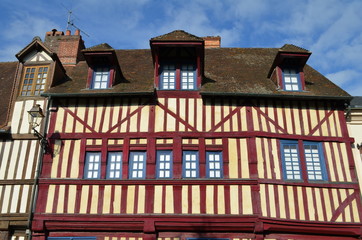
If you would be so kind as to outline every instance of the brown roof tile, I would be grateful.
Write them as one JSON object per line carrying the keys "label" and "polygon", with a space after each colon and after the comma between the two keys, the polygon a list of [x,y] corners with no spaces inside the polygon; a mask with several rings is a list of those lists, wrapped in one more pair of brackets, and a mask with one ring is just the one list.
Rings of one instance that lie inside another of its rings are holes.
{"label": "brown roof tile", "polygon": [[114,50],[110,45],[106,43],[101,43],[103,44],[100,44],[87,48],[81,51],[109,51]]}
{"label": "brown roof tile", "polygon": [[203,38],[201,38],[186,32],[182,30],[176,30],[169,33],[152,38],[151,37],[151,41],[203,41]]}
{"label": "brown roof tile", "polygon": [[309,53],[311,52],[307,50],[298,46],[296,46],[292,44],[286,44],[280,48],[280,52],[281,51],[301,53]]}
{"label": "brown roof tile", "polygon": [[0,102],[0,128],[2,128],[7,125],[9,109],[10,108],[10,104],[13,88],[14,82],[15,84],[15,79],[14,79],[17,67],[17,62],[4,62],[0,63],[0,95],[2,99]]}
{"label": "brown roof tile", "polygon": [[[304,67],[306,86],[306,91],[298,92],[289,92],[278,90],[274,82],[267,77],[270,68],[279,50],[278,48],[216,48],[214,49],[205,49],[205,57],[203,85],[200,89],[201,93],[230,94],[255,94],[275,96],[304,96],[337,97],[349,97],[349,94],[337,86],[321,74],[308,65]],[[116,50],[119,65],[125,78],[124,82],[119,83],[111,89],[99,90],[85,90],[86,84],[88,67],[84,61],[82,61],[74,67],[65,68],[71,80],[49,90],[48,93],[75,93],[79,94],[99,92],[106,93],[132,93],[147,92],[152,93],[154,90],[154,69],[150,50]]]}

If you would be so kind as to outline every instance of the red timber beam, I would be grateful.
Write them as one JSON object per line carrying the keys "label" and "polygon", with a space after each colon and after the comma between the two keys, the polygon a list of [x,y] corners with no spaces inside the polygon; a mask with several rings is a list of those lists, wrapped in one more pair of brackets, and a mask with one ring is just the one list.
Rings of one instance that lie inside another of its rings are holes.
{"label": "red timber beam", "polygon": [[125,216],[83,215],[77,215],[35,214],[32,228],[35,235],[41,235],[42,232],[70,231],[128,232],[154,234],[161,232],[208,232],[221,233],[225,232],[244,233],[254,233],[259,236],[281,233],[286,234],[305,234],[322,236],[361,237],[362,223],[355,224],[349,223],[332,223],[309,221],[277,220],[257,217],[256,215],[251,215],[242,217],[216,216],[186,216],[182,217],[178,216],[149,216],[141,215]]}
{"label": "red timber beam", "polygon": [[[233,132],[178,132],[177,135],[182,138],[198,138],[202,137],[207,138],[221,138],[225,137],[234,138],[243,138],[260,137],[286,139],[298,139],[308,141],[338,142],[346,142],[353,143],[355,139],[348,137],[336,137],[314,136],[310,136],[290,134],[285,134],[271,133],[259,131],[243,131],[237,131]],[[50,139],[61,139],[65,140],[67,139],[108,138],[144,138],[147,134],[147,137],[166,138],[171,138],[175,137],[175,132],[159,132],[155,133],[135,132],[127,132],[123,133],[54,133],[49,136]]]}

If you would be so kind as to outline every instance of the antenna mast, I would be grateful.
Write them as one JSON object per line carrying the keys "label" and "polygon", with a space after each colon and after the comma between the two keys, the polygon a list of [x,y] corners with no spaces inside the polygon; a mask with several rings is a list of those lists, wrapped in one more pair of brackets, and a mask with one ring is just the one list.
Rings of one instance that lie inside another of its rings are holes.
{"label": "antenna mast", "polygon": [[70,27],[72,27],[79,30],[81,32],[88,37],[89,37],[89,35],[74,24],[74,19],[72,19],[72,17],[73,11],[68,9],[63,5],[64,8],[68,11],[68,15],[67,24],[66,30],[70,30]]}

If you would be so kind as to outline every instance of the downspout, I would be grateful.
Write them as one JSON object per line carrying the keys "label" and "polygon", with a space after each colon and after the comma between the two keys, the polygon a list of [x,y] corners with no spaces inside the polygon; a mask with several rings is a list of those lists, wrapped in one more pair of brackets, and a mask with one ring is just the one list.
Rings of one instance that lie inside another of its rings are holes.
{"label": "downspout", "polygon": [[[32,233],[31,229],[32,219],[35,212],[36,204],[38,193],[38,184],[41,171],[42,167],[42,162],[46,150],[41,146],[40,145],[41,153],[39,154],[37,166],[35,173],[33,187],[31,197],[30,208],[27,227],[26,233],[27,231],[28,240],[32,240]],[[51,96],[48,96],[48,100],[46,104],[46,108],[47,110],[45,116],[45,122],[41,130],[40,131],[41,135],[45,137],[46,139],[46,134],[49,121],[49,111],[52,101],[52,100]]]}

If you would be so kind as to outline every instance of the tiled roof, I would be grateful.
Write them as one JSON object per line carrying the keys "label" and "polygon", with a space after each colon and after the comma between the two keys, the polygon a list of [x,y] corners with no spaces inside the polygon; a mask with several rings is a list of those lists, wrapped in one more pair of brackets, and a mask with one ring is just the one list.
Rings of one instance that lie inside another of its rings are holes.
{"label": "tiled roof", "polygon": [[17,62],[3,62],[1,63],[0,64],[0,95],[2,99],[0,102],[0,129],[7,125],[8,118],[8,114],[13,88],[15,75],[17,66]]}
{"label": "tiled roof", "polygon": [[176,30],[169,33],[152,38],[151,37],[151,41],[203,41],[203,38],[201,38],[186,32],[182,30]]}
{"label": "tiled roof", "polygon": [[[306,87],[306,91],[300,92],[289,92],[278,90],[274,82],[267,77],[270,68],[279,50],[278,48],[216,48],[214,49],[205,49],[204,79],[200,92],[206,94],[210,93],[221,94],[255,94],[275,96],[281,96],[285,95],[300,96],[337,97],[349,97],[350,95],[329,80],[311,67],[307,65],[304,68]],[[111,89],[101,90],[86,90],[86,84],[88,67],[84,61],[79,62],[75,67],[67,67],[66,70],[71,80],[48,90],[47,93],[72,93],[76,94],[97,93],[134,93],[147,92],[152,93],[154,90],[154,68],[152,59],[151,50],[116,50],[119,65],[125,78],[123,82],[119,83]]]}
{"label": "tiled roof", "polygon": [[87,48],[81,51],[109,51],[114,50],[110,45],[106,43],[101,43],[103,44],[100,44],[93,46],[89,48]]}
{"label": "tiled roof", "polygon": [[353,97],[353,98],[350,103],[351,108],[362,108],[362,96],[357,96]]}
{"label": "tiled roof", "polygon": [[306,53],[310,53],[309,51],[305,49],[298,46],[296,46],[292,44],[286,44],[280,48],[280,51],[295,52],[297,52],[302,53],[302,52]]}

